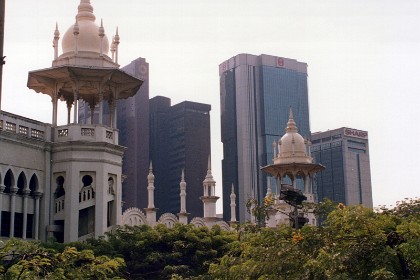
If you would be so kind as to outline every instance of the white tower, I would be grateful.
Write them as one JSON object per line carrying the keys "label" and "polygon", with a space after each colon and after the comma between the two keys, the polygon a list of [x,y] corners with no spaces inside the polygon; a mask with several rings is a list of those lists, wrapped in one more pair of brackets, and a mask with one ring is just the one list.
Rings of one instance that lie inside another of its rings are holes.
{"label": "white tower", "polygon": [[215,196],[215,186],[216,182],[213,178],[211,170],[211,160],[209,155],[208,162],[208,167],[207,174],[204,181],[203,182],[204,194],[199,198],[203,201],[204,213],[204,219],[207,225],[210,226],[217,221],[216,210],[216,203],[219,198],[220,197]]}
{"label": "white tower", "polygon": [[147,221],[150,226],[154,226],[156,223],[156,216],[157,208],[155,208],[154,201],[154,192],[155,188],[154,183],[154,179],[155,179],[152,168],[152,164],[150,161],[149,173],[147,177],[148,181],[148,188],[147,186],[148,194],[148,207],[144,209],[146,213],[146,215]]}
{"label": "white tower", "polygon": [[236,215],[236,194],[234,192],[234,186],[232,182],[232,184],[230,198],[231,218],[230,223],[231,227],[237,224]]}
{"label": "white tower", "polygon": [[[90,0],[80,0],[75,24],[69,27],[62,38],[62,54],[58,56],[58,47],[59,33],[57,25],[53,35],[54,59],[50,68],[29,72],[27,85],[31,89],[50,96],[53,108],[52,112],[51,161],[50,167],[52,182],[52,193],[45,193],[46,209],[52,210],[42,218],[47,227],[48,235],[56,237],[59,241],[70,242],[100,236],[120,223],[121,217],[121,174],[122,158],[125,148],[118,145],[118,131],[116,127],[116,100],[133,96],[143,82],[118,69],[119,65],[108,57],[109,45],[102,23],[100,27],[95,23],[95,17]],[[78,100],[86,101],[92,109],[104,102],[108,102],[111,113],[110,127],[102,125],[102,112],[100,112],[99,123],[78,124],[77,117]],[[59,100],[67,104],[67,124],[58,126],[57,122],[58,106]],[[71,120],[71,110],[73,110],[73,120]]]}
{"label": "white tower", "polygon": [[179,221],[179,222],[183,224],[187,224],[188,222],[188,217],[189,213],[187,213],[186,208],[186,184],[184,176],[184,168],[182,171],[180,186],[180,213],[178,213]]}

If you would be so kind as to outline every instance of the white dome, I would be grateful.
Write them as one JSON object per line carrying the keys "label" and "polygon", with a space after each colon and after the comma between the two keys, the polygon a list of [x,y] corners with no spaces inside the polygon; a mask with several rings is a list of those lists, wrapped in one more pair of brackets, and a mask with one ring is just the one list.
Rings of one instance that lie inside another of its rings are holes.
{"label": "white dome", "polygon": [[[95,22],[96,17],[93,13],[93,8],[89,0],[82,0],[78,7],[78,13],[76,19],[79,31],[77,43],[77,48],[78,52],[89,52],[100,53],[101,49],[101,39],[99,35],[99,26]],[[62,44],[62,50],[64,55],[67,53],[75,51],[75,41],[76,41],[74,33],[75,24],[73,24],[65,33],[63,37]],[[105,34],[102,41],[102,50],[103,54],[107,55],[109,50],[109,43],[108,39]]]}
{"label": "white dome", "polygon": [[289,120],[287,124],[286,133],[280,140],[280,150],[279,157],[275,159],[275,163],[311,163],[312,161],[311,157],[307,155],[305,139],[299,134],[294,120],[292,111],[290,110]]}

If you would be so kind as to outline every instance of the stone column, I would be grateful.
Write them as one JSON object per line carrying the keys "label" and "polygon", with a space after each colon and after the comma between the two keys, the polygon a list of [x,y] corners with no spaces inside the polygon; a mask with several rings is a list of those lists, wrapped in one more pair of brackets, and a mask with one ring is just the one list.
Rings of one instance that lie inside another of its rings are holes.
{"label": "stone column", "polygon": [[55,92],[54,95],[52,98],[53,111],[52,114],[52,126],[57,126],[57,111],[58,103],[57,105],[58,101],[57,95]]}
{"label": "stone column", "polygon": [[71,110],[72,104],[69,99],[68,101],[67,99],[66,105],[67,103],[67,124],[70,125],[71,121]]}
{"label": "stone column", "polygon": [[26,239],[27,223],[27,210],[28,196],[30,192],[30,190],[29,189],[25,189],[24,191],[23,189],[23,217],[22,238],[25,239]]}
{"label": "stone column", "polygon": [[90,106],[91,113],[90,111],[91,115],[90,113],[91,117],[91,125],[95,124],[94,123],[94,114],[95,106],[96,105],[92,104]]}
{"label": "stone column", "polygon": [[100,86],[99,99],[99,124],[102,125],[103,123],[103,95],[102,86]]}
{"label": "stone column", "polygon": [[39,201],[42,196],[42,193],[38,192],[35,192],[35,200],[34,219],[34,239],[37,240],[39,239],[39,223],[40,209]]}
{"label": "stone column", "polygon": [[[6,187],[2,184],[4,183],[0,181],[0,211],[2,211],[3,207],[2,208],[3,204],[2,206],[3,196],[3,192],[5,188]],[[0,212],[0,231],[1,233],[1,224],[2,226],[1,219],[2,218],[1,215],[2,216]]]}
{"label": "stone column", "polygon": [[78,123],[78,94],[78,90],[75,90],[74,93],[74,98],[73,103],[74,109],[73,107],[74,112],[73,112],[74,114],[73,123],[76,124]]}
{"label": "stone column", "polygon": [[14,186],[11,187],[10,200],[10,233],[9,237],[12,238],[14,237],[14,232],[15,216],[16,198],[16,194],[18,190],[18,188]]}

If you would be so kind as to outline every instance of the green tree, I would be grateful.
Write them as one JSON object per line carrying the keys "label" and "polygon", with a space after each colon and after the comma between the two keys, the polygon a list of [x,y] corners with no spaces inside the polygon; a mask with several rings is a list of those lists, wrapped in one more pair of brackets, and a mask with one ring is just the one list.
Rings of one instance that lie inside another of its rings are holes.
{"label": "green tree", "polygon": [[91,250],[85,250],[79,251],[73,247],[66,247],[60,252],[42,247],[38,242],[11,239],[5,243],[0,250],[1,263],[0,266],[0,273],[4,279],[121,279],[121,270],[124,266],[124,260],[120,258],[115,258],[111,259],[106,256],[95,257]]}
{"label": "green tree", "polygon": [[210,275],[217,279],[379,279],[419,279],[420,226],[416,216],[417,212],[409,210],[410,206],[405,207],[404,213],[409,213],[400,216],[401,211],[391,211],[386,214],[382,213],[377,213],[368,208],[361,206],[346,207],[340,203],[334,210],[330,211],[323,226],[319,227],[304,226],[300,231],[295,231],[288,226],[281,226],[275,229],[257,229],[243,228],[240,236],[240,240],[231,244],[229,252],[221,259],[220,263],[212,264],[209,271]]}
{"label": "green tree", "polygon": [[215,226],[211,229],[204,227],[196,228],[192,225],[184,225],[178,224],[170,230],[163,225],[158,225],[153,228],[145,225],[132,227],[128,226],[124,226],[119,228],[112,233],[108,233],[106,237],[95,240],[90,240],[84,244],[79,244],[80,248],[91,249],[98,255],[105,255],[112,258],[117,257],[125,258],[126,266],[126,276],[130,279],[169,279],[173,276],[194,277],[202,275],[206,275],[210,264],[216,262],[226,253],[228,249],[227,245],[237,239],[237,233],[220,230],[220,226]]}

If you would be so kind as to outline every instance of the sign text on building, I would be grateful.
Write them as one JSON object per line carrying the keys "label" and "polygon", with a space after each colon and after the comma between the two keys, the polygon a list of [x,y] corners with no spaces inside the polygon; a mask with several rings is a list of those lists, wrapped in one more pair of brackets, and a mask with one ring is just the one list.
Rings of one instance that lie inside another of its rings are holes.
{"label": "sign text on building", "polygon": [[361,138],[367,138],[368,134],[368,132],[364,131],[357,130],[353,129],[345,128],[344,132],[346,136],[356,137]]}

